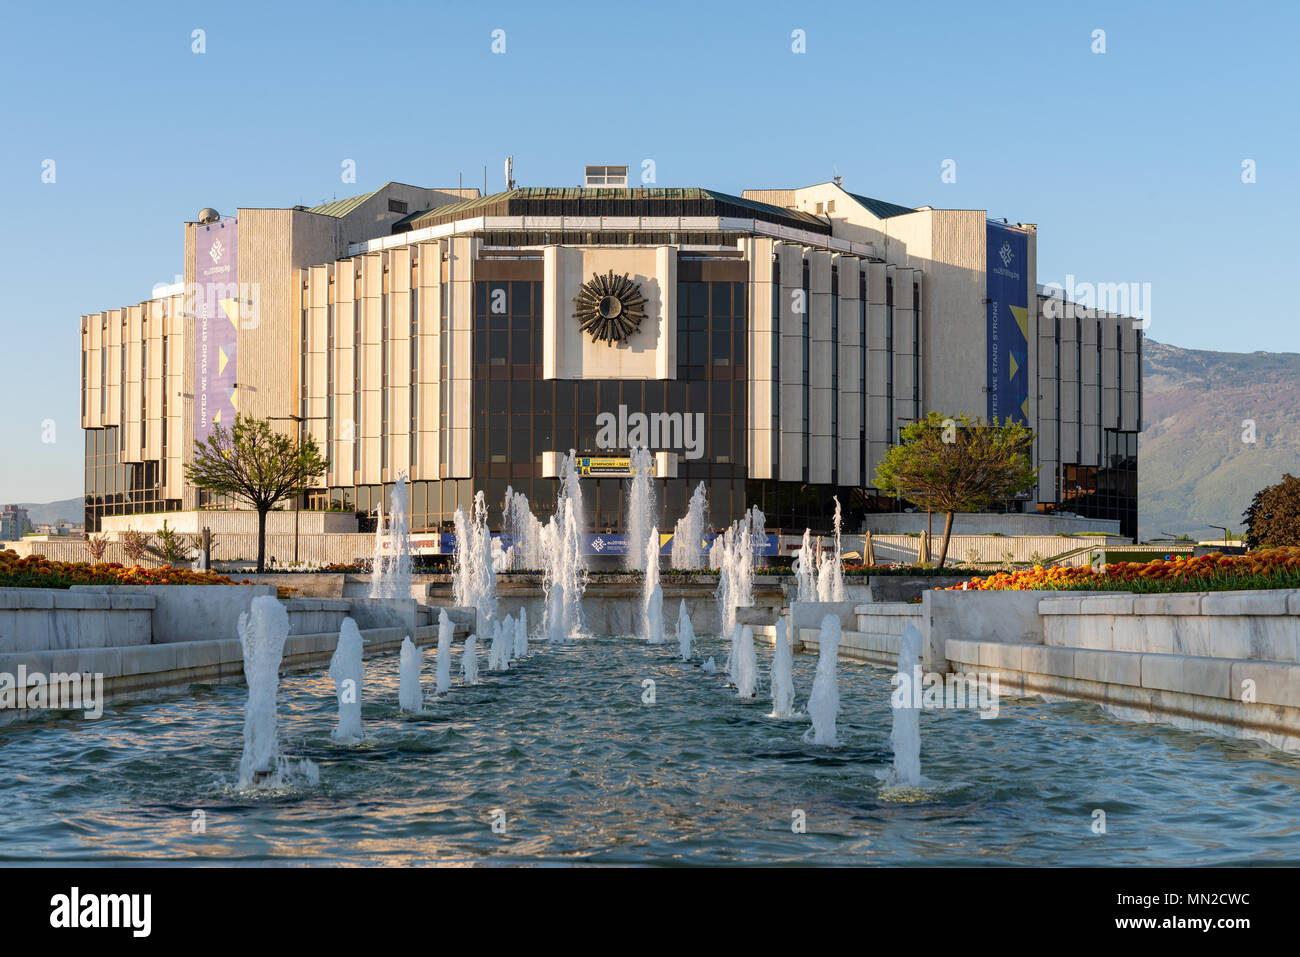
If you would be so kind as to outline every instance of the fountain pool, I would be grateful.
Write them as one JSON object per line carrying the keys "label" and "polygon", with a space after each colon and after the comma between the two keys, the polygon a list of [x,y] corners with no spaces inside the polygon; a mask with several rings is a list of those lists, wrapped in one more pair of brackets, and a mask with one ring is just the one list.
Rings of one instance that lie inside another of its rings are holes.
{"label": "fountain pool", "polygon": [[[768,718],[767,678],[773,651],[758,647],[760,690],[755,699],[740,702],[724,677],[680,661],[672,649],[632,636],[540,644],[525,664],[427,701],[420,716],[400,713],[398,655],[367,660],[363,707],[366,745],[343,747],[329,739],[338,712],[332,684],[324,670],[284,675],[279,686],[279,736],[284,753],[316,763],[320,780],[257,792],[237,789],[246,686],[195,686],[189,694],[108,706],[101,721],[54,718],[0,726],[6,774],[0,777],[0,862],[348,862],[389,865],[462,862],[641,864],[1075,864],[1084,865],[1300,863],[1300,757],[1176,730],[1111,721],[1091,704],[1004,700],[998,719],[982,719],[973,711],[924,711],[920,716],[925,777],[942,786],[909,803],[888,800],[876,773],[891,767],[890,670],[841,663],[837,749],[802,743],[805,720]],[[815,656],[796,655],[793,664],[800,705],[812,684]],[[700,636],[699,658],[726,657],[726,641]],[[499,806],[507,815],[507,833],[493,834],[488,814]],[[798,808],[807,814],[807,834],[792,833],[791,813]],[[641,681],[655,679],[657,704],[643,705]],[[1092,833],[1092,811],[1106,810],[1108,834]],[[192,812],[206,812],[206,834],[191,833]]]}

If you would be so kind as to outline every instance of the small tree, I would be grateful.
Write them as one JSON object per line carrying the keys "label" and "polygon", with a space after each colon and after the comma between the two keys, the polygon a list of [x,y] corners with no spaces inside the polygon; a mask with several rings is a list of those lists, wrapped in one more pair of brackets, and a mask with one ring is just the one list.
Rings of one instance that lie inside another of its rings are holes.
{"label": "small tree", "polygon": [[187,559],[192,551],[186,538],[174,529],[169,527],[165,519],[163,525],[155,534],[157,545],[152,551],[171,566]]}
{"label": "small tree", "polygon": [[1244,514],[1246,528],[1244,536],[1246,544],[1252,548],[1263,548],[1300,545],[1300,479],[1289,474],[1284,474],[1281,482],[1258,491]]}
{"label": "small tree", "polygon": [[88,534],[85,540],[89,554],[93,562],[97,563],[102,562],[108,546],[108,541],[107,536]]}
{"label": "small tree", "polygon": [[123,551],[129,561],[134,565],[138,565],[140,561],[150,549],[151,536],[146,533],[134,529],[130,529],[122,533],[121,540]]}
{"label": "small tree", "polygon": [[937,567],[944,567],[954,518],[956,511],[979,511],[1029,489],[1037,482],[1037,469],[1031,466],[1029,452],[1032,433],[1025,427],[1011,420],[1001,425],[995,417],[990,425],[964,415],[953,417],[931,411],[926,419],[912,422],[902,430],[902,444],[890,447],[876,469],[877,488],[903,497],[917,505],[945,513],[945,523]]}
{"label": "small tree", "polygon": [[278,502],[306,491],[328,467],[310,436],[300,445],[273,429],[268,420],[237,415],[234,425],[228,430],[218,424],[204,442],[196,442],[193,460],[186,468],[186,479],[197,487],[221,495],[227,495],[246,501],[258,513],[258,542],[257,571],[265,570],[266,515]]}

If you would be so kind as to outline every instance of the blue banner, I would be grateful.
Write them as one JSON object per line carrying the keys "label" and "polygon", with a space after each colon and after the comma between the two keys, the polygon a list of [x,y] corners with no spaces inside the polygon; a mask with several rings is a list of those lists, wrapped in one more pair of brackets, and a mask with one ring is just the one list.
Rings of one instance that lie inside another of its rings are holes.
{"label": "blue banner", "polygon": [[1015,421],[1028,425],[1029,369],[1029,348],[1027,235],[1024,231],[989,222],[987,226],[987,399],[986,418],[990,420]]}
{"label": "blue banner", "polygon": [[237,410],[236,383],[238,333],[240,320],[237,251],[237,220],[232,216],[217,222],[198,226],[196,230],[196,243],[194,311],[195,315],[194,360],[194,438],[196,442],[206,441],[216,425],[232,428]]}

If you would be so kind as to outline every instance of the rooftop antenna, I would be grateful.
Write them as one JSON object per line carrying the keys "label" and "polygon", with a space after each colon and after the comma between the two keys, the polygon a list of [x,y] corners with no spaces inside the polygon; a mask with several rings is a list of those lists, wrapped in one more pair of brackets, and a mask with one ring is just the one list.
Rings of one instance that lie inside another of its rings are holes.
{"label": "rooftop antenna", "polygon": [[842,176],[838,173],[838,169],[837,165],[833,165],[834,174],[833,179],[834,184],[842,187]]}
{"label": "rooftop antenna", "polygon": [[488,195],[487,167],[485,163],[483,170],[484,170],[484,183],[483,194],[484,196]]}
{"label": "rooftop antenna", "polygon": [[515,182],[513,176],[513,156],[508,156],[505,161],[505,171],[506,187],[507,191],[515,189]]}

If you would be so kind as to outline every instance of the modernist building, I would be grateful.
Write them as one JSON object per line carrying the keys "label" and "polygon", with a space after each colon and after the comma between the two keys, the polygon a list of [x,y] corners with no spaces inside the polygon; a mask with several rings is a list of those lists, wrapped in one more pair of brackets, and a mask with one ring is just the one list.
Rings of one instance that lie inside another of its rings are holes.
{"label": "modernist building", "polygon": [[0,510],[0,540],[20,540],[26,533],[29,522],[28,511],[16,505],[4,505]]}
{"label": "modernist building", "polygon": [[[985,211],[905,207],[849,192],[837,183],[729,194],[694,188],[514,188],[493,195],[388,184],[369,194],[310,208],[242,209],[226,219],[209,210],[184,228],[186,280],[137,305],[82,317],[82,417],[86,435],[86,529],[105,516],[208,504],[181,476],[195,440],[239,412],[273,419],[290,434],[313,436],[330,461],[329,472],[304,506],[370,512],[402,474],[410,478],[413,529],[448,529],[455,509],[483,489],[497,525],[506,486],[526,493],[540,516],[553,507],[559,454],[573,448],[590,459],[584,490],[595,530],[621,530],[624,458],[635,444],[655,449],[663,527],[670,527],[699,481],[708,487],[712,523],[719,528],[756,504],[774,531],[828,530],[837,495],[850,530],[902,503],[873,489],[875,466],[906,423],[932,410],[1021,420],[1033,429],[1039,487],[1007,511],[1066,511],[1136,527],[1136,434],[1141,425],[1140,328],[1130,319],[1063,310],[1036,285],[1036,227],[990,221]],[[618,182],[619,168],[599,169],[602,182]]]}

